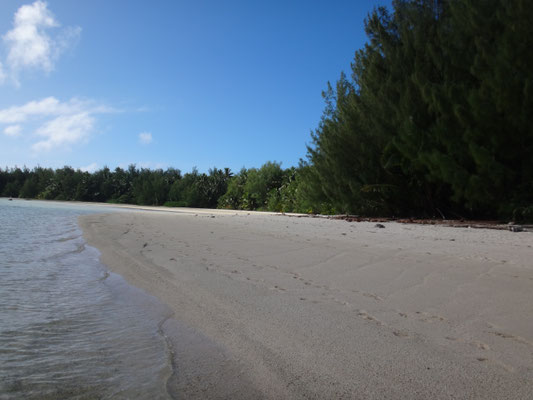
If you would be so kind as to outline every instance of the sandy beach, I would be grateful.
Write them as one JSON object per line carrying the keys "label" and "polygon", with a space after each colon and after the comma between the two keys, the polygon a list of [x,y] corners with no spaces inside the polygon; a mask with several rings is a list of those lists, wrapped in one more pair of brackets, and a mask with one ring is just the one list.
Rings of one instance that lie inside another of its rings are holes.
{"label": "sandy beach", "polygon": [[393,223],[384,223],[382,229],[371,223],[218,210],[155,209],[83,216],[78,220],[88,243],[101,251],[101,261],[132,284],[159,298],[174,311],[174,322],[167,329],[173,341],[177,374],[168,381],[181,398],[359,399],[533,399],[533,233]]}

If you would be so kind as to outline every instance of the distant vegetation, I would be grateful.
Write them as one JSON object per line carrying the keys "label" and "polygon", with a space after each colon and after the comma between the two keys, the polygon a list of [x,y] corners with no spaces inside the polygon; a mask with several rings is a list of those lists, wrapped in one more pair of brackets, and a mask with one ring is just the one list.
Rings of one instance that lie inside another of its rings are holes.
{"label": "distant vegetation", "polygon": [[206,173],[200,173],[196,170],[183,174],[177,169],[158,170],[138,169],[132,164],[128,169],[117,168],[112,171],[107,167],[93,173],[85,172],[67,166],[56,170],[38,167],[32,170],[19,168],[0,170],[0,194],[4,196],[33,199],[86,201],[145,205],[214,208],[224,208],[254,210],[313,212],[313,208],[299,192],[301,169],[294,168],[282,169],[279,163],[269,162],[260,168],[243,169],[235,175],[227,168],[223,170],[215,168]]}
{"label": "distant vegetation", "polygon": [[320,124],[313,133],[307,156],[298,167],[282,169],[280,164],[270,162],[257,169],[244,169],[234,175],[228,169],[214,169],[205,174],[194,170],[182,176],[179,170],[103,169],[92,174],[71,169],[8,169],[0,171],[0,192],[3,196],[200,207],[217,207],[237,209],[358,214],[362,215],[491,218],[533,220],[533,36],[533,2],[525,0],[398,0],[393,2],[393,11],[378,7],[366,19],[367,45],[356,52],[349,77],[342,73],[338,81],[323,93],[326,105]]}

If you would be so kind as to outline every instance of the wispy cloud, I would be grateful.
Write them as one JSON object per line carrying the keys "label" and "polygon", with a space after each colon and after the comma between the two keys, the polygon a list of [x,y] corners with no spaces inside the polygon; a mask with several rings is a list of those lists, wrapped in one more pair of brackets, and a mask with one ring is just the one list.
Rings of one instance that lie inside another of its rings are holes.
{"label": "wispy cloud", "polygon": [[21,126],[19,125],[9,125],[11,126],[7,126],[3,131],[4,134],[8,136],[15,137],[20,136],[21,128]]}
{"label": "wispy cloud", "polygon": [[2,62],[0,62],[0,85],[4,83],[6,79],[6,74],[5,74]]}
{"label": "wispy cloud", "polygon": [[88,112],[68,115],[63,115],[45,123],[36,132],[37,135],[43,137],[44,139],[33,144],[32,149],[38,152],[51,150],[52,148],[79,143],[87,140],[89,135],[93,129],[95,120]]}
{"label": "wispy cloud", "polygon": [[[21,70],[26,69],[37,69],[48,73],[54,69],[55,62],[62,53],[78,40],[81,32],[81,27],[68,27],[59,31],[56,35],[51,36],[48,32],[54,28],[58,28],[60,24],[48,9],[47,3],[41,0],[37,0],[32,4],[22,6],[16,11],[13,22],[13,28],[3,35],[3,40],[7,50],[6,68],[0,68],[0,83],[8,77],[17,85],[19,84],[18,77]],[[7,68],[8,72],[1,71]]]}
{"label": "wispy cloud", "polygon": [[152,134],[148,132],[143,132],[138,135],[139,139],[139,142],[144,145],[146,145],[150,144],[153,140]]}
{"label": "wispy cloud", "polygon": [[21,132],[24,124],[38,125],[33,131],[27,130],[40,139],[32,144],[32,149],[36,152],[47,151],[60,147],[68,147],[75,144],[86,142],[95,129],[96,121],[95,115],[105,113],[115,112],[116,110],[93,101],[74,98],[66,102],[62,102],[54,97],[50,97],[37,101],[31,101],[21,106],[14,106],[0,110],[0,124],[10,125],[3,129],[4,134],[15,133],[12,137]]}
{"label": "wispy cloud", "polygon": [[72,114],[84,112],[88,112],[93,114],[100,113],[107,113],[116,111],[113,108],[99,104],[91,100],[72,98],[67,102],[63,102],[52,96],[36,101],[31,101],[21,106],[14,106],[0,110],[0,123],[9,124],[24,122],[33,117],[59,116],[67,114]]}

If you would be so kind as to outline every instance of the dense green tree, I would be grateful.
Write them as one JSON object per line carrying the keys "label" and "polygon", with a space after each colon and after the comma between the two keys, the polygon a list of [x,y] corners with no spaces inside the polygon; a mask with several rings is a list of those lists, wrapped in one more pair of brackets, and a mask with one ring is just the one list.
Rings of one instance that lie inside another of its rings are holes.
{"label": "dense green tree", "polygon": [[19,193],[19,197],[24,198],[36,198],[39,193],[39,187],[38,178],[36,174],[31,174],[24,182],[24,183],[21,188]]}
{"label": "dense green tree", "polygon": [[338,211],[368,214],[411,215],[431,215],[509,216],[513,209],[526,214],[532,203],[533,137],[529,113],[532,105],[533,59],[530,51],[532,40],[530,17],[533,3],[521,0],[489,0],[481,2],[470,0],[395,0],[392,12],[379,7],[365,20],[369,42],[355,55],[350,82],[342,74],[334,90],[329,86],[325,94],[326,106],[320,125],[313,135],[313,142],[308,154],[315,172],[314,178],[329,201]]}
{"label": "dense green tree", "polygon": [[223,169],[214,168],[209,170],[209,175],[201,174],[197,182],[199,198],[198,202],[195,206],[211,208],[216,208],[219,199],[226,191],[228,186],[228,182],[232,175],[231,171],[227,168]]}
{"label": "dense green tree", "polygon": [[270,194],[282,185],[283,177],[283,173],[280,163],[272,162],[268,162],[258,169],[253,168],[248,170],[247,179],[244,188],[244,200],[247,205],[246,209],[259,210],[267,209],[267,204]]}
{"label": "dense green tree", "polygon": [[244,188],[247,180],[248,174],[248,169],[242,168],[240,172],[232,177],[229,181],[227,185],[227,189],[225,193],[219,198],[218,203],[218,208],[240,209],[244,209],[244,196],[245,190]]}
{"label": "dense green tree", "polygon": [[18,181],[12,180],[14,181],[10,181],[5,184],[4,189],[2,193],[3,196],[12,197],[18,197],[21,186],[20,188],[20,184]]}
{"label": "dense green tree", "polygon": [[284,172],[281,167],[281,163],[271,162],[267,162],[260,168],[243,169],[227,183],[227,187],[222,196],[219,197],[218,206],[222,208],[227,208],[253,210],[267,210],[269,201],[274,204],[272,199],[277,195],[276,192],[282,185],[284,180]]}

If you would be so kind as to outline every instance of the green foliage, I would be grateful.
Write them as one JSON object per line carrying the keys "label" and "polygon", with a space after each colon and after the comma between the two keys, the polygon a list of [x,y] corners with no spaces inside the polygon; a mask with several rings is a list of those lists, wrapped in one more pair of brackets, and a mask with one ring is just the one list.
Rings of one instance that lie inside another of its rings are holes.
{"label": "green foliage", "polygon": [[[73,200],[106,202],[115,204],[120,203],[130,203],[144,205],[164,205],[174,207],[193,207],[214,208],[218,206],[255,210],[268,208],[269,199],[273,198],[274,194],[279,193],[281,202],[288,202],[285,188],[280,187],[290,181],[288,177],[295,174],[295,169],[282,170],[279,163],[268,162],[259,169],[243,170],[234,177],[229,168],[220,169],[214,168],[205,173],[199,173],[196,168],[182,176],[179,170],[171,168],[164,170],[137,169],[133,164],[126,170],[117,168],[113,171],[106,167],[92,173],[85,172],[66,166],[57,170],[37,168],[31,171],[27,169],[0,169],[0,193],[5,196],[45,199],[50,200]],[[284,204],[275,207],[286,209]]]}
{"label": "green foliage", "polygon": [[308,162],[315,170],[307,177],[338,211],[371,215],[468,215],[472,217],[510,217],[514,210],[527,210],[533,202],[533,127],[530,116],[533,104],[533,56],[531,52],[533,3],[522,0],[490,0],[482,2],[471,0],[395,0],[392,14],[384,8],[377,8],[365,21],[369,42],[357,52],[353,63],[351,81],[342,74],[334,89],[330,84],[324,94],[326,105],[319,127],[312,135],[313,142],[308,151]]}
{"label": "green foliage", "polygon": [[18,197],[20,186],[19,182],[15,181],[11,181],[13,182],[8,182],[5,186],[3,192],[3,196],[12,197]]}
{"label": "green foliage", "polygon": [[194,168],[191,173],[186,173],[183,178],[174,182],[170,189],[169,198],[171,201],[180,203],[187,207],[202,207],[202,202],[200,184],[203,174],[201,174]]}
{"label": "green foliage", "polygon": [[218,208],[235,209],[247,209],[248,205],[244,194],[245,192],[245,185],[247,181],[248,175],[248,171],[244,168],[236,175],[235,175],[229,180],[225,194],[220,197],[218,201]]}
{"label": "green foliage", "polygon": [[284,172],[281,167],[281,163],[271,162],[267,162],[260,168],[243,169],[229,181],[225,194],[219,198],[218,205],[221,208],[226,208],[252,210],[270,210],[279,206],[274,206],[273,198],[277,196],[277,192],[282,185],[284,180]]}
{"label": "green foliage", "polygon": [[28,178],[27,178],[24,183],[21,189],[20,190],[19,197],[24,198],[29,198],[29,199],[37,197],[37,196],[39,192],[39,186],[38,181],[36,176],[32,176]]}
{"label": "green foliage", "polygon": [[519,222],[527,222],[532,223],[533,221],[533,205],[529,205],[531,206],[516,207],[518,208],[513,209],[512,216],[513,214],[513,220]]}

